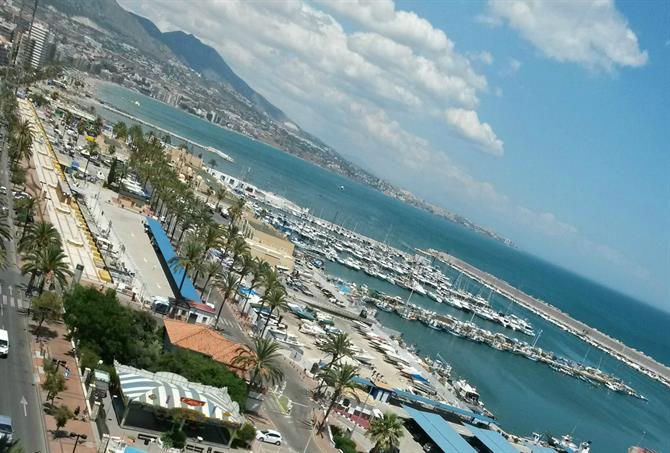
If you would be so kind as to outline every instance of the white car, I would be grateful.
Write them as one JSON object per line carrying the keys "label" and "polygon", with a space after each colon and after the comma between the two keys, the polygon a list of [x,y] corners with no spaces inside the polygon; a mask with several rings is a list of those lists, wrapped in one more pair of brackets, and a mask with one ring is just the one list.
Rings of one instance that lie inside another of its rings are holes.
{"label": "white car", "polygon": [[8,356],[9,348],[9,338],[7,330],[1,329],[0,330],[0,357],[6,357]]}
{"label": "white car", "polygon": [[278,446],[282,444],[282,435],[277,431],[269,429],[262,430],[258,430],[256,435],[256,439],[263,442],[270,443],[274,444]]}

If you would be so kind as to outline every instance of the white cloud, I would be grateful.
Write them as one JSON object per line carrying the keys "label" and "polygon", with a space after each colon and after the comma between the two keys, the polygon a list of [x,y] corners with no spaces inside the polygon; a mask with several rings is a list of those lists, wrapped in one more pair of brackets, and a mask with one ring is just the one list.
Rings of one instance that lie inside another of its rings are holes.
{"label": "white cloud", "polygon": [[522,63],[518,60],[514,59],[510,59],[508,63],[509,71],[514,74],[514,73],[518,72],[522,65]]}
{"label": "white cloud", "polygon": [[[489,182],[475,177],[448,157],[449,150],[422,138],[415,130],[418,122],[442,131],[445,121],[454,133],[490,154],[503,155],[504,145],[490,125],[480,120],[476,110],[482,93],[489,90],[486,78],[472,67],[473,56],[459,53],[446,34],[415,14],[396,10],[392,1],[327,3],[324,10],[303,1],[260,2],[200,0],[196,9],[189,2],[120,0],[123,6],[151,19],[164,30],[182,30],[194,34],[217,49],[236,72],[303,127],[336,146],[340,152],[394,182],[413,188],[410,184],[418,181],[448,199],[465,201],[523,225],[544,236],[561,237],[578,235],[576,231],[553,215],[520,208]],[[334,16],[344,16],[361,27],[357,31],[347,32]],[[490,56],[482,51],[478,60],[486,64]]]}
{"label": "white cloud", "polygon": [[480,62],[486,65],[490,65],[493,64],[494,58],[492,54],[490,52],[486,51],[480,51],[482,52],[470,53],[469,56],[470,60]]}
{"label": "white cloud", "polygon": [[496,135],[488,123],[481,123],[476,111],[458,108],[446,109],[445,116],[447,123],[451,126],[463,137],[477,143],[488,152],[498,156],[502,156],[504,151],[504,146],[502,141]]}
{"label": "white cloud", "polygon": [[616,66],[638,67],[646,64],[648,56],[646,51],[641,51],[636,35],[629,27],[625,18],[616,8],[612,0],[555,0],[547,1],[525,0],[488,0],[488,13],[479,20],[493,25],[498,21],[506,22],[522,36],[548,57],[563,62],[574,62],[590,68],[612,71]]}

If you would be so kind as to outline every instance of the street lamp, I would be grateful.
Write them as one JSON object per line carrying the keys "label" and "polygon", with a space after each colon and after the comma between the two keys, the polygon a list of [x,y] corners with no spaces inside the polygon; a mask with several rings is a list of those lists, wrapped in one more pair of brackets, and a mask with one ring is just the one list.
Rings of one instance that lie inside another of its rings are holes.
{"label": "street lamp", "polygon": [[[376,377],[378,373],[377,371],[373,371],[373,373],[370,379],[370,383],[372,384],[361,409],[360,416],[362,418],[364,411],[372,392],[376,386],[375,385],[374,380]],[[353,436],[359,424],[357,419],[354,422],[354,426],[349,436],[350,440]]]}
{"label": "street lamp", "polygon": [[69,437],[76,437],[73,448],[72,453],[75,453],[76,448],[80,439],[86,440],[87,439],[87,435],[86,434],[74,433],[70,432]]}

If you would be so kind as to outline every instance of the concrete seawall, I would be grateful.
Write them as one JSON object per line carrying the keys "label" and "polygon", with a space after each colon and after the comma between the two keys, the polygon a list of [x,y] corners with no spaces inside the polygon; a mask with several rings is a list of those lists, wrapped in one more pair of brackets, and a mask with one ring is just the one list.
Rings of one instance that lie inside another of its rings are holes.
{"label": "concrete seawall", "polygon": [[623,343],[588,325],[573,318],[568,314],[545,302],[526,294],[504,281],[446,253],[430,249],[420,251],[435,258],[464,273],[471,278],[490,287],[495,291],[527,309],[541,316],[559,327],[572,333],[589,343],[634,368],[670,387],[670,368],[641,352],[627,346]]}

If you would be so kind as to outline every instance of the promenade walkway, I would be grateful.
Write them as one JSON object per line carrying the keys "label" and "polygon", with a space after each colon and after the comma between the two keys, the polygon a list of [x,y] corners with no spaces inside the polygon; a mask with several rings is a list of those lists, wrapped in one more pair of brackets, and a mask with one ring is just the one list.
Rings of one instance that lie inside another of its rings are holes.
{"label": "promenade walkway", "polygon": [[[60,430],[64,433],[78,433],[86,436],[86,440],[79,440],[76,451],[83,453],[93,453],[97,450],[96,437],[92,423],[88,419],[88,412],[78,364],[72,353],[72,343],[65,338],[67,328],[61,323],[51,323],[42,329],[49,333],[39,340],[35,335],[31,336],[33,354],[34,354],[33,362],[36,372],[36,381],[39,380],[40,388],[40,396],[43,405],[47,404],[45,391],[41,389],[41,385],[45,379],[43,368],[44,360],[55,360],[62,361],[58,371],[65,375],[66,368],[70,370],[66,383],[67,388],[56,397],[54,402],[56,406],[65,405],[73,412],[79,407],[79,414],[77,418],[66,423],[65,427]],[[51,453],[68,453],[74,450],[76,438],[62,435],[56,436],[56,420],[44,410],[45,423],[47,431],[48,448]]]}
{"label": "promenade walkway", "polygon": [[83,266],[82,278],[93,283],[101,283],[111,281],[99,251],[83,219],[77,202],[73,199],[68,200],[62,195],[69,195],[69,189],[63,173],[36,114],[29,102],[25,100],[19,100],[19,111],[22,117],[29,122],[34,137],[33,146],[33,160],[37,177],[41,186],[41,192],[40,197],[46,208],[44,212],[60,234],[65,252],[72,271],[79,265]]}

